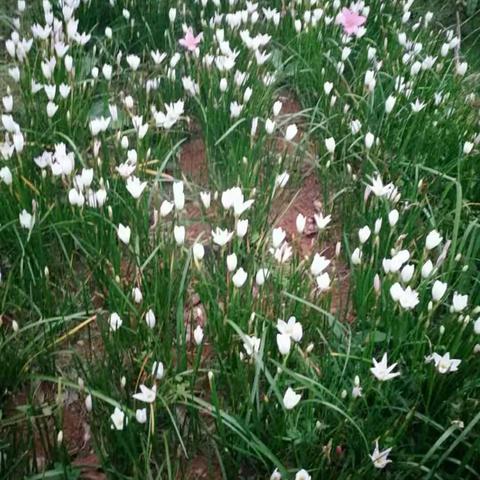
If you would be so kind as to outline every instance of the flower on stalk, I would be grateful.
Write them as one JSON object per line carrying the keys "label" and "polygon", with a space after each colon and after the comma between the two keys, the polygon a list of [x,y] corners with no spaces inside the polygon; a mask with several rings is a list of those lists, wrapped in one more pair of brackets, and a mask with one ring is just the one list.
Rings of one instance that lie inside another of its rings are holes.
{"label": "flower on stalk", "polygon": [[232,277],[232,281],[235,287],[237,288],[241,288],[245,283],[248,277],[248,275],[243,268],[241,268],[237,270],[237,271]]}
{"label": "flower on stalk", "polygon": [[296,473],[295,478],[294,480],[311,480],[312,477],[309,474],[305,469],[301,469]]}
{"label": "flower on stalk", "polygon": [[468,303],[468,295],[462,295],[457,292],[454,292],[452,303],[452,307],[451,308],[453,312],[460,312],[466,308]]}
{"label": "flower on stalk", "polygon": [[253,336],[245,336],[243,346],[248,356],[252,356],[254,354],[258,353],[260,349],[261,340],[257,337]]}
{"label": "flower on stalk", "polygon": [[375,468],[381,469],[385,468],[388,464],[392,462],[388,457],[392,449],[392,447],[382,451],[379,450],[378,439],[375,442],[375,448],[373,452],[370,456],[371,459]]}
{"label": "flower on stalk", "polygon": [[331,221],[331,215],[323,216],[323,213],[313,215],[318,229],[321,230],[325,229]]}
{"label": "flower on stalk", "polygon": [[426,240],[426,245],[425,245],[427,250],[431,250],[435,248],[442,242],[443,238],[439,233],[437,230],[433,230],[427,235]]}
{"label": "flower on stalk", "polygon": [[21,213],[19,215],[19,221],[21,226],[26,229],[31,230],[32,230],[33,227],[35,223],[35,216],[31,214],[24,209],[23,209]]}
{"label": "flower on stalk", "polygon": [[298,132],[298,129],[296,125],[294,124],[292,124],[287,127],[285,135],[285,139],[288,141],[292,141],[296,136]]}
{"label": "flower on stalk", "polygon": [[156,397],[156,392],[157,388],[154,384],[151,389],[147,387],[143,384],[141,384],[140,387],[140,392],[133,395],[131,396],[135,399],[142,402],[147,403],[152,403],[155,401]]}
{"label": "flower on stalk", "polygon": [[126,183],[126,187],[129,192],[132,196],[133,198],[138,199],[142,194],[147,185],[147,182],[141,182],[140,179],[132,175],[127,179]]}
{"label": "flower on stalk", "polygon": [[447,289],[448,285],[448,284],[437,280],[437,281],[434,282],[432,289],[432,300],[438,302],[443,297]]}
{"label": "flower on stalk", "polygon": [[286,334],[282,334],[281,333],[277,334],[276,338],[278,349],[281,355],[286,355],[290,352],[291,346],[291,340],[290,335]]}
{"label": "flower on stalk", "polygon": [[161,380],[164,376],[164,366],[162,362],[160,362],[154,361],[152,367],[152,374],[157,380]]}
{"label": "flower on stalk", "polygon": [[115,312],[110,315],[110,317],[108,321],[110,328],[110,330],[114,332],[120,328],[123,322],[118,313]]}
{"label": "flower on stalk", "polygon": [[193,247],[192,248],[193,256],[195,260],[200,261],[204,258],[205,252],[204,246],[202,244],[198,243],[194,243]]}
{"label": "flower on stalk", "polygon": [[145,317],[145,321],[148,327],[152,329],[155,327],[156,323],[156,318],[154,313],[152,309],[149,309],[146,314]]}
{"label": "flower on stalk", "polygon": [[457,371],[460,364],[462,360],[456,359],[450,359],[450,353],[446,352],[443,356],[438,354],[439,353],[434,352],[425,359],[427,363],[433,362],[435,367],[440,374],[443,374]]}
{"label": "flower on stalk", "polygon": [[124,226],[124,225],[120,223],[118,227],[117,232],[118,237],[124,244],[128,245],[130,241],[131,235],[131,230],[129,226]]}
{"label": "flower on stalk", "polygon": [[203,37],[203,33],[199,33],[196,37],[193,33],[193,29],[192,28],[188,28],[183,38],[179,40],[179,44],[185,48],[187,50],[191,52],[194,52],[200,43]]}
{"label": "flower on stalk", "polygon": [[204,333],[203,328],[199,325],[198,324],[193,333],[194,339],[195,342],[197,346],[202,344],[203,339],[204,337]]}
{"label": "flower on stalk", "polygon": [[135,417],[138,423],[142,424],[146,423],[147,419],[147,409],[145,408],[141,409],[137,409],[135,413]]}
{"label": "flower on stalk", "polygon": [[354,377],[354,386],[352,390],[352,396],[353,398],[357,398],[362,396],[362,388],[360,385],[360,379],[358,375]]}
{"label": "flower on stalk", "polygon": [[128,425],[128,418],[126,418],[125,414],[122,410],[117,407],[115,407],[114,411],[110,417],[112,423],[111,428],[112,429],[119,430],[123,430],[124,426]]}
{"label": "flower on stalk", "polygon": [[366,23],[366,17],[363,16],[351,9],[343,8],[341,12],[338,15],[336,21],[337,24],[341,24],[344,30],[344,33],[348,35],[358,35],[361,31],[361,27]]}
{"label": "flower on stalk", "polygon": [[258,271],[255,278],[255,281],[258,286],[262,286],[268,278],[270,275],[270,271],[266,268],[262,268],[258,270]]}
{"label": "flower on stalk", "polygon": [[185,227],[183,226],[179,226],[175,225],[174,228],[174,237],[176,242],[179,246],[183,245],[183,244],[185,240]]}
{"label": "flower on stalk", "polygon": [[297,394],[291,387],[288,387],[284,395],[283,400],[283,404],[286,409],[289,410],[293,409],[299,403],[302,396],[301,394]]}
{"label": "flower on stalk", "polygon": [[295,317],[291,316],[286,323],[283,319],[278,319],[276,327],[279,333],[287,335],[294,341],[299,343],[302,338],[303,334],[303,328],[300,322],[297,322]]}
{"label": "flower on stalk", "polygon": [[377,379],[381,381],[385,381],[390,380],[400,375],[400,372],[393,372],[397,365],[397,362],[387,367],[387,353],[384,353],[381,361],[379,362],[374,358],[372,358],[373,364],[374,366],[370,370]]}

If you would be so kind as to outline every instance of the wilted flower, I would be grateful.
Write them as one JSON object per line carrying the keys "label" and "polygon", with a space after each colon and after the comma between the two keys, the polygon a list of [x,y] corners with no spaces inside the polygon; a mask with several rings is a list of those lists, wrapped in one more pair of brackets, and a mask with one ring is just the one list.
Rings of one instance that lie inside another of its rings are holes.
{"label": "wilted flower", "polygon": [[392,462],[388,457],[392,449],[392,448],[387,449],[382,451],[379,450],[378,439],[375,442],[375,448],[373,452],[370,456],[374,466],[379,469],[385,468],[388,464]]}
{"label": "wilted flower", "polygon": [[156,389],[157,389],[156,385],[153,385],[151,389],[147,387],[143,384],[141,384],[140,387],[140,392],[133,395],[132,395],[134,399],[138,400],[145,403],[152,403],[155,401],[156,397]]}

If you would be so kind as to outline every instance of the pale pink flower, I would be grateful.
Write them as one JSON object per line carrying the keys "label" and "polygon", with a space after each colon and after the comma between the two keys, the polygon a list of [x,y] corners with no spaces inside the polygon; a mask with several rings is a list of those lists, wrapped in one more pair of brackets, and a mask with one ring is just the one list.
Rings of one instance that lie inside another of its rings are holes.
{"label": "pale pink flower", "polygon": [[192,52],[195,51],[203,36],[202,32],[196,36],[194,36],[193,31],[190,27],[186,33],[184,38],[180,39],[179,42],[181,46]]}
{"label": "pale pink flower", "polygon": [[360,15],[356,12],[347,8],[343,8],[341,12],[337,18],[337,22],[343,26],[344,32],[348,35],[353,35],[358,33],[359,29],[366,21],[366,17]]}

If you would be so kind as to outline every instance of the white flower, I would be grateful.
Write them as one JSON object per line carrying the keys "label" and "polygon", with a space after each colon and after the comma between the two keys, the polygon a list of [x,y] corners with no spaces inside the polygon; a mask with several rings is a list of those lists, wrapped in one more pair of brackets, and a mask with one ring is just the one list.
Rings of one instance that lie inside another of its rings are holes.
{"label": "white flower", "polygon": [[282,476],[278,470],[277,467],[272,473],[270,477],[270,480],[282,480]]}
{"label": "white flower", "polygon": [[232,281],[235,287],[237,288],[241,288],[245,283],[248,277],[248,275],[243,268],[241,268],[237,270],[237,271],[232,277]]}
{"label": "white flower", "polygon": [[452,303],[452,310],[455,312],[460,312],[465,309],[468,303],[468,295],[462,295],[457,292],[454,292]]}
{"label": "white flower", "polygon": [[19,216],[20,225],[24,228],[29,230],[33,230],[32,229],[35,223],[35,216],[31,214],[24,209],[23,209]]}
{"label": "white flower", "polygon": [[173,185],[173,192],[175,208],[180,211],[184,208],[185,203],[184,186],[183,182],[174,182]]}
{"label": "white flower", "polygon": [[132,196],[133,198],[138,199],[142,194],[144,190],[147,185],[147,182],[141,182],[140,179],[132,175],[126,181],[126,187],[129,192]]}
{"label": "white flower", "polygon": [[227,229],[223,230],[218,227],[215,227],[217,228],[213,231],[212,232],[212,238],[214,243],[222,247],[228,243],[232,238],[234,232],[229,232]]}
{"label": "white flower", "polygon": [[204,258],[205,252],[204,246],[202,244],[198,243],[194,243],[194,244],[192,248],[194,258],[198,261],[200,261]]}
{"label": "white flower", "polygon": [[331,282],[329,274],[325,271],[324,273],[316,277],[317,288],[322,292],[329,291]]}
{"label": "white flower", "polygon": [[142,424],[146,423],[147,419],[147,409],[145,408],[141,409],[137,409],[135,413],[135,417],[138,423]]}
{"label": "white flower", "polygon": [[248,229],[249,222],[248,219],[244,219],[246,220],[238,220],[236,227],[236,233],[239,238],[243,238],[246,234]]}
{"label": "white flower", "polygon": [[301,469],[296,473],[295,478],[294,480],[311,480],[312,477],[309,474],[305,469]]}
{"label": "white flower", "polygon": [[229,272],[233,272],[236,269],[238,261],[237,262],[237,257],[235,253],[231,253],[233,254],[228,255],[226,259],[227,267],[227,268]]}
{"label": "white flower", "polygon": [[431,356],[427,357],[427,362],[433,361],[436,369],[441,374],[443,374],[457,371],[460,364],[462,360],[456,359],[451,359],[449,351],[442,356],[434,352]]}
{"label": "white flower", "polygon": [[408,264],[402,268],[400,275],[401,279],[403,283],[407,283],[410,282],[414,274],[415,269],[414,265]]}
{"label": "white flower", "polygon": [[161,205],[160,208],[160,215],[161,217],[165,217],[169,215],[173,209],[174,207],[174,203],[164,200]]}
{"label": "white flower", "polygon": [[426,240],[426,248],[427,250],[431,250],[435,248],[442,242],[443,238],[439,233],[438,231],[434,230],[433,230],[427,235]]}
{"label": "white flower", "polygon": [[361,243],[363,244],[370,238],[371,232],[370,228],[367,226],[362,227],[364,228],[359,229],[358,234],[360,242]]}
{"label": "white flower", "polygon": [[152,309],[149,309],[146,314],[145,317],[145,321],[148,327],[152,329],[155,327],[156,322],[156,318],[154,313]]}
{"label": "white flower", "polygon": [[385,111],[388,115],[392,111],[394,107],[396,102],[396,98],[392,95],[390,95],[387,99],[385,103]]}
{"label": "white flower", "polygon": [[288,181],[290,176],[288,172],[286,171],[276,176],[275,185],[278,187],[283,188],[285,187]]}
{"label": "white flower", "polygon": [[151,389],[147,387],[143,384],[141,384],[140,387],[140,392],[133,395],[131,396],[135,399],[145,403],[152,403],[155,401],[156,397],[156,385],[153,385]]}
{"label": "white flower", "polygon": [[293,341],[298,342],[300,341],[303,335],[303,328],[300,322],[297,322],[295,317],[291,316],[286,323],[283,319],[278,319],[276,327],[280,334],[284,334],[290,336]]}
{"label": "white flower", "polygon": [[131,230],[129,226],[124,226],[121,222],[118,226],[117,233],[118,237],[124,244],[128,245],[130,241],[131,235]]}
{"label": "white flower", "polygon": [[384,469],[387,465],[388,464],[392,462],[392,461],[388,459],[388,455],[389,455],[392,449],[391,448],[384,450],[381,452],[379,449],[378,440],[376,440],[375,444],[375,448],[372,454],[370,455],[369,455],[372,461],[374,466],[379,469]]}
{"label": "white flower", "polygon": [[281,355],[286,355],[290,352],[291,346],[291,339],[289,335],[287,334],[277,334],[276,339],[278,348]]}
{"label": "white flower", "polygon": [[258,271],[255,278],[256,283],[258,286],[262,286],[268,278],[270,275],[270,273],[268,269],[266,268],[262,268],[258,270]]}
{"label": "white flower", "polygon": [[306,217],[300,213],[299,213],[296,218],[296,228],[298,233],[301,234],[303,233],[306,225]]}
{"label": "white flower", "polygon": [[329,265],[331,261],[327,259],[327,258],[316,253],[311,264],[310,269],[312,275],[317,276],[321,274]]}
{"label": "white flower", "polygon": [[360,385],[360,379],[358,375],[354,377],[354,386],[352,390],[352,396],[353,398],[357,398],[362,396],[362,388]]}
{"label": "white flower", "polygon": [[119,329],[121,326],[123,322],[119,315],[115,312],[110,315],[110,317],[108,321],[110,328],[111,331],[115,331]]}
{"label": "white flower", "polygon": [[297,394],[291,387],[288,387],[284,395],[283,400],[283,404],[286,409],[289,410],[293,409],[299,402],[302,396],[301,394]]}
{"label": "white flower", "polygon": [[258,353],[260,349],[260,339],[254,336],[245,336],[243,346],[247,354],[247,355],[251,356],[255,353]]}
{"label": "white flower", "polygon": [[112,429],[121,430],[128,424],[128,420],[126,417],[124,412],[117,407],[116,406],[113,413],[110,417],[112,423],[111,427]]}
{"label": "white flower", "polygon": [[90,393],[85,399],[85,406],[87,411],[90,412],[92,411],[93,407],[92,397]]}
{"label": "white flower", "polygon": [[336,143],[334,138],[332,137],[330,137],[325,139],[325,146],[327,150],[330,154],[333,154],[335,150],[336,146]]}
{"label": "white flower", "polygon": [[126,58],[126,60],[132,70],[136,71],[138,68],[140,64],[140,59],[138,56],[131,54],[133,55],[128,55]]}
{"label": "white flower", "polygon": [[134,300],[135,303],[140,304],[143,300],[143,296],[141,291],[140,288],[136,287],[132,289],[132,296]]}
{"label": "white flower", "polygon": [[322,213],[321,213],[313,215],[318,229],[321,230],[325,229],[331,221],[331,215],[328,215],[324,217]]}
{"label": "white flower", "polygon": [[423,265],[421,271],[422,278],[426,279],[427,278],[430,276],[433,270],[433,264],[431,260],[427,260]]}
{"label": "white flower", "polygon": [[357,247],[353,252],[351,256],[351,260],[353,265],[360,265],[361,263],[363,254],[361,250]]}
{"label": "white flower", "polygon": [[474,147],[474,143],[466,141],[464,144],[463,149],[463,151],[465,155],[469,155],[472,151]]}
{"label": "white flower", "polygon": [[6,166],[0,169],[0,180],[4,182],[7,185],[11,185],[13,180],[11,170]]}
{"label": "white flower", "polygon": [[370,132],[368,132],[365,136],[365,146],[369,151],[373,145],[375,141],[375,136]]}
{"label": "white flower", "polygon": [[205,209],[207,209],[210,207],[211,201],[211,196],[210,192],[201,192],[200,195],[200,197]]}
{"label": "white flower", "polygon": [[276,124],[275,123],[275,122],[269,119],[268,118],[265,122],[265,129],[267,133],[268,134],[272,134],[275,129]]}
{"label": "white flower", "polygon": [[199,325],[198,324],[193,333],[194,337],[194,342],[195,340],[196,345],[200,345],[202,342],[204,337],[204,333],[202,327]]}
{"label": "white flower", "polygon": [[474,327],[474,333],[478,335],[480,335],[480,319],[479,317],[477,320],[476,319],[473,325]]}
{"label": "white flower", "polygon": [[382,358],[381,362],[377,362],[375,358],[372,358],[373,364],[374,366],[370,370],[377,379],[381,381],[386,381],[394,378],[400,375],[400,372],[391,372],[397,367],[397,362],[387,367],[387,353],[385,353]]}
{"label": "white flower", "polygon": [[152,368],[152,374],[157,380],[161,380],[164,376],[164,366],[162,362],[160,362],[154,361]]}
{"label": "white flower", "polygon": [[288,141],[292,141],[294,139],[298,132],[298,129],[296,125],[294,124],[292,124],[287,127],[285,135],[285,139]]}
{"label": "white flower", "polygon": [[399,214],[398,210],[395,209],[390,212],[389,213],[388,218],[390,226],[395,226],[399,219]]}
{"label": "white flower", "polygon": [[448,285],[448,284],[437,280],[437,281],[434,282],[432,289],[432,299],[435,301],[439,301],[444,295],[447,289]]}
{"label": "white flower", "polygon": [[272,234],[272,243],[274,249],[279,248],[284,241],[286,236],[286,232],[280,227],[273,229]]}
{"label": "white flower", "polygon": [[183,226],[179,226],[175,225],[174,228],[174,237],[176,242],[179,246],[183,245],[185,238],[185,227]]}

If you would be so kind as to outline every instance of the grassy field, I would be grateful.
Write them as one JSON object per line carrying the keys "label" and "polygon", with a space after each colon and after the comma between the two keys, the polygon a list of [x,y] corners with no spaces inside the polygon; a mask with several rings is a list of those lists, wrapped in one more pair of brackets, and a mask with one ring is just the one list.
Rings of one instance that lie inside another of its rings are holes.
{"label": "grassy field", "polygon": [[480,478],[480,228],[479,7],[476,2],[370,1],[366,2],[174,0],[0,1],[1,66],[0,79],[0,479],[245,479],[340,480],[368,478],[450,480]]}

